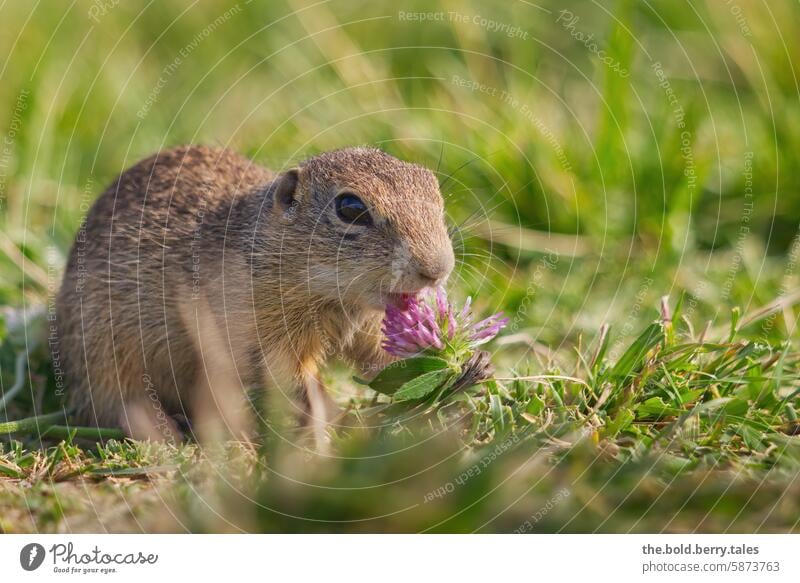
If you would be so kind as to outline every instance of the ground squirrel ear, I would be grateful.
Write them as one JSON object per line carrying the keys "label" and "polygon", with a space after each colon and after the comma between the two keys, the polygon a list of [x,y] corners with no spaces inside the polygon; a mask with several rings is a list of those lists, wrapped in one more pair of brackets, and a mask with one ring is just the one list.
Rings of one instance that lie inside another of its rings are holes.
{"label": "ground squirrel ear", "polygon": [[299,179],[299,169],[291,169],[280,175],[274,180],[269,189],[269,193],[273,201],[273,207],[276,213],[280,216],[282,220],[289,222],[293,219],[298,207],[299,201],[297,194],[297,187]]}

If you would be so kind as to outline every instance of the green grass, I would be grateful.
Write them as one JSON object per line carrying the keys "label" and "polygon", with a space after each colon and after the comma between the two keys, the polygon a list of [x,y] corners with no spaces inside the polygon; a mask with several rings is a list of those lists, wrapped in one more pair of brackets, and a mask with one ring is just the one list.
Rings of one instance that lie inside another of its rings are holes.
{"label": "green grass", "polygon": [[[0,100],[0,381],[4,399],[0,414],[1,531],[159,530],[370,531],[797,531],[800,449],[797,321],[800,205],[800,116],[796,62],[800,49],[800,9],[790,1],[756,7],[742,2],[740,19],[727,3],[617,2],[605,9],[580,3],[469,3],[465,5],[408,2],[403,11],[444,11],[443,20],[409,23],[392,4],[333,2],[311,6],[302,2],[113,6],[101,14],[96,3],[5,3],[0,13],[9,33],[1,36]],[[431,409],[398,412],[336,365],[324,373],[348,415],[333,437],[334,458],[319,458],[268,433],[261,448],[232,443],[218,449],[136,443],[65,428],[65,419],[50,418],[51,434],[4,424],[62,410],[47,356],[47,312],[72,238],[88,205],[120,170],[161,147],[190,141],[230,146],[275,169],[319,151],[359,143],[374,144],[439,171],[459,260],[450,293],[475,298],[478,313],[505,310],[512,323],[490,347],[498,377]],[[518,26],[527,36],[510,36],[472,22],[475,15]],[[607,67],[581,39],[589,34],[618,68]],[[578,17],[571,29],[558,18],[562,7]],[[457,9],[467,22],[448,18]]]}

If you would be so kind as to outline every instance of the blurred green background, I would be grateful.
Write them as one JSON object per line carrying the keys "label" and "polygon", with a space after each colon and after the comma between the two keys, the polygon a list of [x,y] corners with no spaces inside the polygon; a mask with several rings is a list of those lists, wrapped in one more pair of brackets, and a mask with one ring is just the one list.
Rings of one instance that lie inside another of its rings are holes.
{"label": "blurred green background", "polygon": [[[651,318],[660,295],[684,289],[695,297],[698,315],[712,317],[736,304],[747,310],[772,300],[784,279],[782,262],[796,235],[800,213],[797,167],[800,154],[800,112],[796,63],[800,47],[797,3],[714,2],[506,3],[409,2],[396,5],[365,2],[116,3],[6,3],[3,8],[0,128],[5,132],[1,162],[2,230],[38,267],[46,268],[45,248],[55,245],[50,262],[58,269],[86,206],[121,170],[160,148],[190,142],[226,145],[277,168],[319,151],[354,144],[372,144],[439,170],[453,223],[462,224],[460,286],[508,309],[521,302],[541,254],[547,247],[560,253],[556,266],[537,277],[538,295],[526,317],[551,344],[579,330],[595,330],[602,321],[628,317],[632,300],[645,286],[642,311]],[[18,258],[3,257],[0,302],[18,304],[24,281]],[[37,294],[42,282],[29,278],[24,293]]]}
{"label": "blurred green background", "polygon": [[[438,171],[460,262],[452,284],[455,295],[474,295],[481,311],[503,310],[513,319],[497,361],[501,368],[535,369],[541,361],[586,345],[609,322],[613,358],[657,315],[660,296],[684,297],[683,314],[695,329],[727,327],[734,306],[746,315],[800,289],[798,271],[800,208],[800,81],[800,8],[796,1],[617,2],[401,2],[130,2],[83,1],[6,2],[0,8],[4,31],[0,38],[0,306],[42,305],[55,288],[71,241],[90,203],[122,169],[164,147],[193,142],[227,146],[278,170],[313,153],[355,144],[371,144]],[[773,317],[741,330],[743,337],[775,342],[795,339],[796,309],[791,301]],[[14,356],[5,354],[1,371],[10,380]]]}

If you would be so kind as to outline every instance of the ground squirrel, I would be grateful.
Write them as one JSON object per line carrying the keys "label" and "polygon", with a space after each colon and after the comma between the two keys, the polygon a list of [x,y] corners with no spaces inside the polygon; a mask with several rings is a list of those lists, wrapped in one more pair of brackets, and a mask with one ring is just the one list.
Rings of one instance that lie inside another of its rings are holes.
{"label": "ground squirrel", "polygon": [[235,433],[241,429],[244,392],[254,385],[292,395],[319,440],[335,409],[320,381],[319,368],[331,355],[342,355],[356,364],[363,376],[376,372],[390,360],[380,349],[380,325],[385,305],[444,282],[454,266],[454,255],[445,222],[442,196],[434,173],[418,165],[403,162],[379,150],[365,147],[347,148],[318,155],[285,172],[275,174],[231,150],[188,146],[160,152],[125,171],[95,202],[75,239],[56,304],[59,359],[63,368],[70,403],[80,423],[122,426],[132,437],[170,437],[177,416],[216,415]]}

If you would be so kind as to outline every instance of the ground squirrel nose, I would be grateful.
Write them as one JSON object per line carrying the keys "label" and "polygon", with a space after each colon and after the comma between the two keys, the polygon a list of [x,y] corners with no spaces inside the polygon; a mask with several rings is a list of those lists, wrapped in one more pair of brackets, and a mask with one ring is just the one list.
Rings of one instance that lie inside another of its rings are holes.
{"label": "ground squirrel nose", "polygon": [[450,274],[454,266],[454,256],[452,250],[447,250],[427,261],[419,266],[418,273],[421,279],[428,285],[432,285],[440,283]]}

